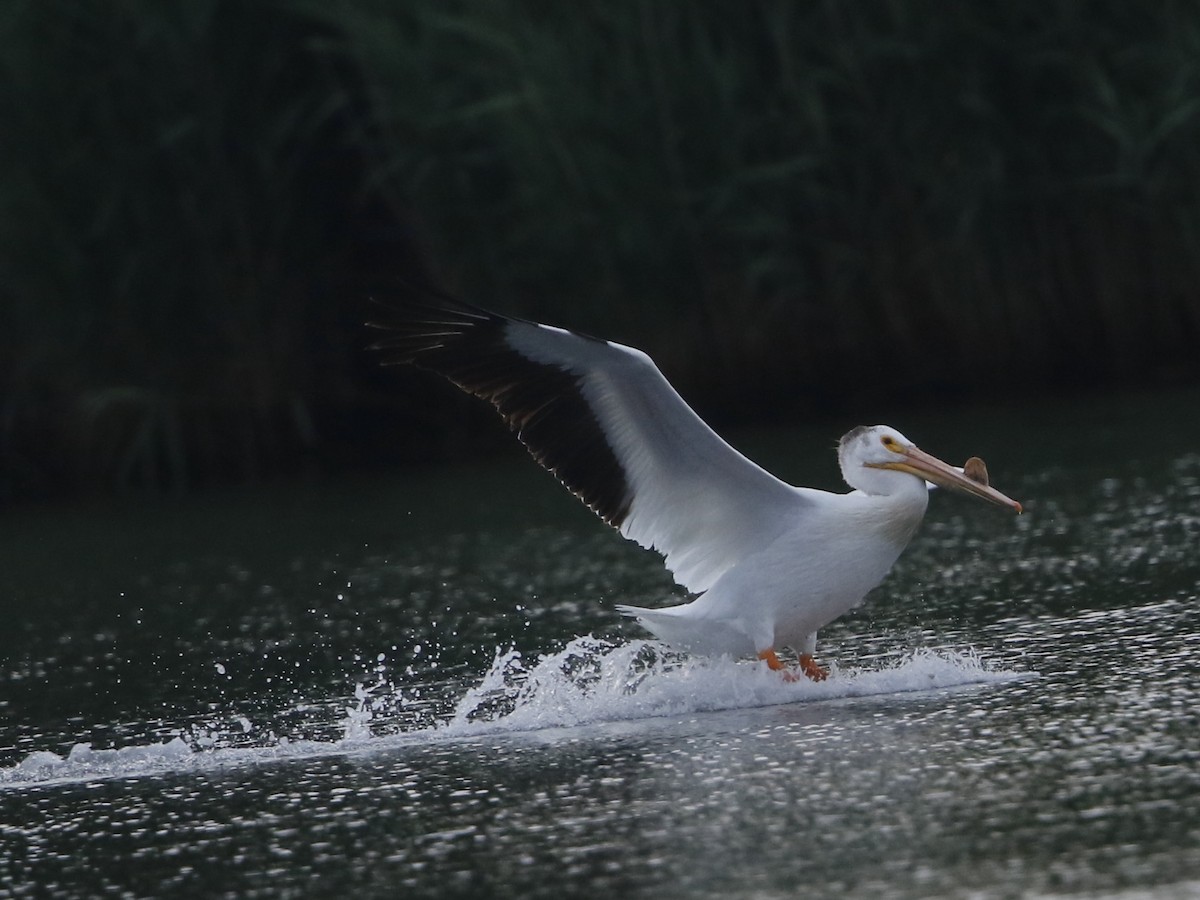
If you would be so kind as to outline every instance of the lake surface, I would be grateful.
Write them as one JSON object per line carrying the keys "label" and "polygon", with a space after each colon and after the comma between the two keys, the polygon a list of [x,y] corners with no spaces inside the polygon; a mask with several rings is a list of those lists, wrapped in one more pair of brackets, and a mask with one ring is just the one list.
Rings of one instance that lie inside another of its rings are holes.
{"label": "lake surface", "polygon": [[[6,511],[0,521],[0,894],[8,896],[417,896],[978,897],[1043,896],[1183,897],[1200,895],[1200,395],[1190,392],[910,416],[894,423],[926,449],[951,461],[984,455],[996,485],[1027,506],[1023,517],[937,491],[922,530],[889,579],[859,609],[821,632],[817,657],[835,669],[826,683],[785,684],[758,663],[685,658],[656,644],[613,611],[614,604],[661,605],[679,598],[658,557],[619,539],[522,456],[485,465],[211,494],[200,499]],[[739,447],[792,482],[837,487],[833,443],[844,424],[739,435]]]}

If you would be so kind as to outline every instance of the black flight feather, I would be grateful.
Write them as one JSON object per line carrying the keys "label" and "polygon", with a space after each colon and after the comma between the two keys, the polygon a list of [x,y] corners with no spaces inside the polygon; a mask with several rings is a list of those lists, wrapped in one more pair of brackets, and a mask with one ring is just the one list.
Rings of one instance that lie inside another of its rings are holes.
{"label": "black flight feather", "polygon": [[[380,305],[389,312],[386,321],[368,323],[388,333],[371,347],[386,354],[384,365],[409,364],[443,375],[466,392],[490,401],[536,460],[606,522],[618,529],[628,515],[633,498],[626,474],[581,388],[586,373],[572,370],[566,362],[560,365],[532,360],[514,348],[507,337],[513,327],[539,327],[533,322],[502,316],[426,288],[435,302],[408,299],[381,301]],[[572,332],[579,340],[594,341],[598,339]]]}

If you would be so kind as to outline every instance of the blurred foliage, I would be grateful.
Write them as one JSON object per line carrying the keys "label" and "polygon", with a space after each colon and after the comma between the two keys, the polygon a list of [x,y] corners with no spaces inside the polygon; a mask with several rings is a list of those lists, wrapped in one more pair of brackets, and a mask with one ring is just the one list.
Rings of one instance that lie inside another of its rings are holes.
{"label": "blurred foliage", "polygon": [[272,7],[203,0],[181,4],[33,0],[0,7],[0,104],[6,134],[0,141],[0,301],[3,305],[0,430],[0,480],[180,486],[197,470],[256,474],[279,442],[302,443],[310,435],[302,406],[315,389],[308,330],[324,302],[313,282],[336,261],[326,242],[334,223],[321,214],[336,202],[322,195],[320,177],[332,148],[332,120],[343,102],[303,49],[315,25]]}
{"label": "blurred foliage", "polygon": [[[1030,0],[1003,3],[866,2],[558,3],[510,0],[190,0],[185,5],[138,0],[10,0],[0,17],[0,493],[59,483],[181,485],[209,475],[254,477],[290,458],[336,456],[338,443],[404,443],[412,435],[362,426],[382,413],[400,416],[411,399],[364,374],[357,325],[367,287],[386,288],[390,277],[430,277],[469,299],[645,345],[689,395],[743,417],[856,402],[1196,377],[1200,323],[1200,6]],[[764,406],[753,410],[738,398],[759,390]],[[422,424],[454,427],[427,409]]]}

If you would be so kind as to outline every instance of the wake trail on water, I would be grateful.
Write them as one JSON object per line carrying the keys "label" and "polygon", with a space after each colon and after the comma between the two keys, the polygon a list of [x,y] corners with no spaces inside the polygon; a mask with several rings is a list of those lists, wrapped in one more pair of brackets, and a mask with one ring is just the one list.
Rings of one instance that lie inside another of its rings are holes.
{"label": "wake trail on water", "polygon": [[[99,750],[86,743],[78,743],[65,755],[39,750],[9,768],[0,768],[0,790],[34,786],[211,770],[333,755],[353,754],[500,734],[514,734],[611,722],[659,718],[715,711],[999,684],[1029,678],[1031,673],[993,669],[975,651],[917,650],[877,669],[833,669],[825,682],[786,682],[763,664],[685,656],[653,641],[612,642],[590,637],[576,638],[560,651],[527,660],[516,648],[498,649],[487,672],[459,698],[451,715],[435,725],[378,734],[372,723],[384,718],[369,688],[360,684],[342,722],[342,737],[328,740],[276,738],[270,730],[267,744],[252,746],[221,735],[181,733],[167,741]],[[241,717],[244,732],[250,731],[250,723]]]}

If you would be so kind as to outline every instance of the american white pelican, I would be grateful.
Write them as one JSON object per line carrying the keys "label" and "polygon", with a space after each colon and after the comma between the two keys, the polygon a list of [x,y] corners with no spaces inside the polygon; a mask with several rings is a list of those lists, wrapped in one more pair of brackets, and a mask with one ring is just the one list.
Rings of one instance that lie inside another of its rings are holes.
{"label": "american white pelican", "polygon": [[623,536],[662,554],[677,583],[696,596],[688,602],[662,609],[617,606],[664,642],[703,655],[755,656],[794,679],[775,652],[783,646],[798,651],[800,672],[817,680],[827,675],[813,660],[817,630],[853,607],[884,578],[917,529],[927,508],[929,481],[1020,512],[1022,505],[987,485],[986,470],[972,463],[967,474],[922,451],[895,428],[881,425],[855,427],[841,438],[837,452],[842,475],[852,491],[842,494],[788,485],[744,457],[718,436],[685,404],[645,352],[558,328],[497,314],[447,298],[389,305],[395,316],[379,327],[391,332],[374,347],[391,353],[385,363],[407,363],[439,373],[466,391],[491,401],[537,461]]}

